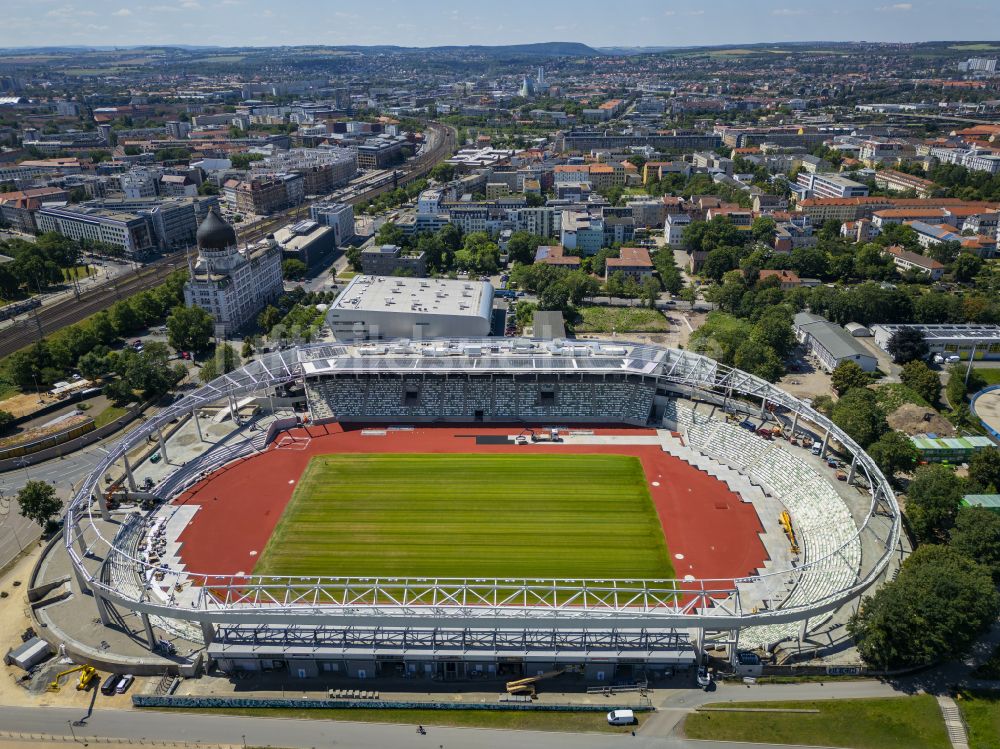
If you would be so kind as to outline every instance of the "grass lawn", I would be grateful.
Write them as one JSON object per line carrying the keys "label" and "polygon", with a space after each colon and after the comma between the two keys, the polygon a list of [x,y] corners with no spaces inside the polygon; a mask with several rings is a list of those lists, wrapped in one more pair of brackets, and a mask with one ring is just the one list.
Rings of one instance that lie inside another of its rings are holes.
{"label": "grass lawn", "polygon": [[664,332],[668,330],[668,321],[661,312],[642,307],[618,307],[590,306],[579,308],[581,319],[573,325],[575,332],[582,333]]}
{"label": "grass lawn", "polygon": [[320,576],[487,578],[673,578],[662,527],[651,501],[640,461],[635,457],[616,455],[344,454],[312,457],[254,570],[256,574]]}
{"label": "grass lawn", "polygon": [[114,421],[122,416],[126,414],[127,409],[123,407],[109,406],[102,411],[94,416],[95,426],[98,429]]}
{"label": "grass lawn", "polygon": [[[387,709],[223,708],[171,709],[172,713],[187,712],[252,717],[269,717],[401,724],[415,726],[422,725],[429,729],[436,726],[581,732],[600,732],[626,734],[636,729],[635,725],[627,727],[607,725],[606,712],[537,712],[515,711]],[[646,718],[641,712],[638,716],[640,726]]]}
{"label": "grass lawn", "polygon": [[95,268],[89,265],[79,265],[67,268],[61,268],[62,276],[64,281],[69,281],[75,279],[82,279],[94,274]]}
{"label": "grass lawn", "polygon": [[886,414],[890,414],[906,403],[911,403],[927,408],[931,408],[930,404],[913,389],[901,383],[888,383],[875,386],[876,400]]}
{"label": "grass lawn", "polygon": [[1000,692],[962,692],[957,700],[968,728],[971,749],[994,749],[1000,745]]}
{"label": "grass lawn", "polygon": [[974,372],[980,377],[989,385],[993,385],[1000,384],[1000,368],[974,368]]}
{"label": "grass lawn", "polygon": [[685,718],[684,731],[688,738],[751,742],[800,744],[863,749],[949,749],[950,745],[939,708],[933,696],[921,696],[876,699],[802,701],[785,702],[717,703],[713,707],[738,707],[780,709],[818,709],[820,713],[694,713]]}

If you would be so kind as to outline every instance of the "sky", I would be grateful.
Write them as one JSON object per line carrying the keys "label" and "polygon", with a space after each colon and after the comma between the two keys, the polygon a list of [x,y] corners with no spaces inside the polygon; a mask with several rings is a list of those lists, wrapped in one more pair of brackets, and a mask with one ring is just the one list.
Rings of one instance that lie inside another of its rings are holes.
{"label": "sky", "polygon": [[723,0],[686,1],[666,0],[379,0],[375,2],[328,0],[161,0],[141,4],[131,0],[1,0],[0,47],[163,44],[246,46],[377,44],[419,46],[577,41],[596,46],[679,46],[817,40],[917,41],[978,39],[977,32],[997,38],[1000,27],[1000,2],[993,0]]}

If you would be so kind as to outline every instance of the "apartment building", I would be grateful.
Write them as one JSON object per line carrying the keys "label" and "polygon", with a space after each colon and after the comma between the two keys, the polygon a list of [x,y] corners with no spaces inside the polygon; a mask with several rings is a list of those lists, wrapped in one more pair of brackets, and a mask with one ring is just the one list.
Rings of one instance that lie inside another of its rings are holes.
{"label": "apartment building", "polygon": [[593,216],[584,211],[563,210],[561,219],[560,236],[562,246],[567,249],[577,251],[583,255],[590,255],[595,254],[604,246],[605,236],[604,220]]}
{"label": "apartment building", "polygon": [[826,198],[840,198],[863,197],[868,196],[868,186],[836,174],[800,172],[797,178],[797,183],[807,191],[807,197]]}
{"label": "apartment building", "polygon": [[927,275],[934,281],[941,279],[946,266],[931,258],[915,253],[897,245],[884,248],[883,252],[892,258],[894,264],[901,273],[914,270]]}
{"label": "apartment building", "polygon": [[680,249],[685,246],[684,237],[684,231],[692,222],[691,216],[685,213],[669,213],[666,218],[665,222],[664,235],[667,245],[674,249]]}
{"label": "apartment building", "polygon": [[35,216],[39,232],[55,232],[78,241],[106,244],[120,249],[125,258],[143,260],[157,248],[151,222],[148,217],[84,206],[63,207],[43,206]]}
{"label": "apartment building", "polygon": [[263,160],[252,164],[255,176],[276,176],[296,173],[302,177],[304,195],[324,195],[349,182],[358,171],[359,161],[358,155],[348,148],[330,147],[328,148],[299,148],[276,152]]}
{"label": "apartment building", "polygon": [[607,258],[605,266],[605,283],[612,276],[619,272],[623,273],[626,278],[630,278],[640,283],[653,275],[654,266],[647,249],[632,247],[621,247],[619,258]]}
{"label": "apartment building", "polygon": [[898,192],[914,191],[918,197],[925,198],[930,196],[935,187],[933,182],[907,173],[889,169],[882,169],[875,172],[875,185],[881,189]]}
{"label": "apartment building", "polygon": [[[289,205],[289,198],[285,181],[276,177],[261,177],[248,180],[232,180],[225,186],[232,189],[232,198],[234,210],[244,214],[266,215],[282,209]],[[230,194],[226,193],[227,199]]]}
{"label": "apartment building", "polygon": [[534,261],[535,264],[545,264],[568,268],[572,270],[580,268],[581,262],[580,256],[566,255],[565,248],[560,245],[550,245],[548,246],[539,246],[536,250]]}

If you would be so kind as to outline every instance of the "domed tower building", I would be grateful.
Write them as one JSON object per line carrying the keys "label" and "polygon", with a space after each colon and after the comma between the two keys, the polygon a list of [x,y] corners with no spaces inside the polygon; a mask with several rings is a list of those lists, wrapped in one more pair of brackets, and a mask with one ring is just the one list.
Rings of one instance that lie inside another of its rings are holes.
{"label": "domed tower building", "polygon": [[234,228],[223,220],[213,208],[199,226],[196,237],[198,252],[197,259],[193,261],[189,258],[190,277],[184,288],[185,305],[201,307],[211,314],[216,324],[216,336],[223,337],[231,335],[252,321],[265,305],[279,297],[283,290],[282,281],[281,250],[271,237],[241,250]]}

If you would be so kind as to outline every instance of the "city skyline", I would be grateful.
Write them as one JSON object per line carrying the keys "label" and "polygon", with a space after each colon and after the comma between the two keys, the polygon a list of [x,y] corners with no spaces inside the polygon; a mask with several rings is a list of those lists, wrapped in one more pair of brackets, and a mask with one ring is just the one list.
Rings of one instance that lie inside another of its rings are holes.
{"label": "city skyline", "polygon": [[579,42],[593,46],[688,46],[801,41],[918,42],[974,38],[975,30],[995,28],[1000,24],[1000,7],[975,0],[949,3],[950,12],[943,16],[933,3],[847,0],[835,4],[784,0],[748,3],[730,0],[694,7],[687,3],[635,0],[622,6],[594,2],[538,4],[515,0],[496,6],[471,8],[451,0],[427,0],[416,13],[410,3],[386,0],[375,13],[367,13],[352,5],[296,0],[277,6],[266,0],[167,0],[146,4],[12,0],[7,5],[7,17],[0,31],[0,47],[155,45],[240,46],[325,45],[393,45],[413,47],[448,45],[497,45],[557,41]]}

